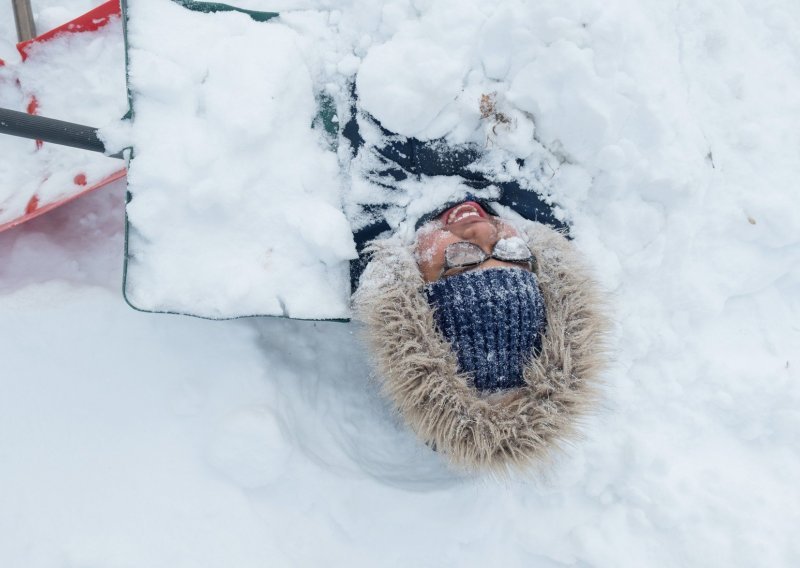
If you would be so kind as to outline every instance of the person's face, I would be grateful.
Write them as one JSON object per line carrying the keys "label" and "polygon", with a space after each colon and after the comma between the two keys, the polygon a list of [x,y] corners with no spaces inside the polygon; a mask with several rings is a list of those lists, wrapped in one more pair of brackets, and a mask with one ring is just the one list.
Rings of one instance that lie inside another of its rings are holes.
{"label": "person's face", "polygon": [[415,251],[418,265],[425,281],[430,282],[469,270],[503,267],[524,268],[519,264],[490,258],[478,265],[467,268],[454,268],[444,272],[446,247],[452,243],[466,241],[478,245],[487,255],[491,254],[497,241],[501,239],[521,235],[513,226],[499,218],[491,216],[476,202],[465,202],[445,211],[439,218],[428,223],[418,230]]}

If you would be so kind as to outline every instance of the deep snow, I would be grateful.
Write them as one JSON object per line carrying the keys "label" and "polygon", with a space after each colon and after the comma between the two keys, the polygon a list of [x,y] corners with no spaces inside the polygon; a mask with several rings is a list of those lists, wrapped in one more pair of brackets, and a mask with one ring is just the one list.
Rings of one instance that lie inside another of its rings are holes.
{"label": "deep snow", "polygon": [[[540,477],[501,481],[460,476],[400,427],[378,395],[354,325],[266,319],[216,322],[133,312],[121,300],[123,192],[121,183],[0,236],[0,564],[12,566],[243,566],[285,565],[640,566],[794,566],[800,559],[793,528],[800,525],[799,389],[797,371],[800,337],[800,214],[795,197],[800,164],[799,40],[800,6],[790,0],[767,2],[721,0],[713,5],[575,1],[525,3],[399,2],[338,4],[328,13],[323,2],[302,5],[315,10],[284,18],[297,30],[335,46],[322,54],[333,73],[350,74],[361,65],[390,65],[410,37],[425,37],[449,48],[468,38],[459,59],[470,65],[485,43],[514,44],[520,60],[480,62],[501,102],[533,124],[538,145],[500,129],[499,151],[531,149],[554,157],[551,189],[573,223],[573,233],[615,301],[616,363],[608,374],[604,407],[583,426],[585,438]],[[12,25],[7,5],[0,16],[0,57],[8,59]],[[425,115],[413,114],[414,90],[408,102],[408,128],[436,131]],[[442,100],[441,120],[460,112],[459,101]]]}

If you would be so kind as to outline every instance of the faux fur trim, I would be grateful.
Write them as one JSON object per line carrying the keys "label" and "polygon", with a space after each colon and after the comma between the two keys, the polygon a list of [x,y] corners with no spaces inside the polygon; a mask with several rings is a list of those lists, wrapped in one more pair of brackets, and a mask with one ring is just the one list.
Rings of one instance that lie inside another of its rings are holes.
{"label": "faux fur trim", "polygon": [[406,423],[422,441],[447,456],[453,465],[467,469],[500,473],[542,463],[558,447],[576,434],[576,424],[596,400],[598,377],[606,363],[606,336],[609,325],[603,298],[579,254],[564,236],[543,224],[528,222],[523,225],[529,245],[538,259],[538,278],[546,308],[547,329],[539,356],[532,359],[524,371],[526,386],[486,396],[469,385],[467,376],[458,372],[455,353],[435,327],[433,312],[422,292],[424,284],[410,248],[388,239],[372,245],[372,258],[354,298],[355,313],[366,324],[367,338],[382,382],[383,392],[393,403]]}

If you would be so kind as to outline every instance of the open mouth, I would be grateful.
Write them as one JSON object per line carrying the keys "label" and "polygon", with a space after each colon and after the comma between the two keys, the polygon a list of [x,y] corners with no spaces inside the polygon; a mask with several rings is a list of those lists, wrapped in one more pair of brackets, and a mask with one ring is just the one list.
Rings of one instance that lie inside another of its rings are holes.
{"label": "open mouth", "polygon": [[459,223],[463,221],[474,220],[489,218],[486,212],[477,202],[469,201],[458,205],[444,212],[440,218],[445,225],[449,225]]}

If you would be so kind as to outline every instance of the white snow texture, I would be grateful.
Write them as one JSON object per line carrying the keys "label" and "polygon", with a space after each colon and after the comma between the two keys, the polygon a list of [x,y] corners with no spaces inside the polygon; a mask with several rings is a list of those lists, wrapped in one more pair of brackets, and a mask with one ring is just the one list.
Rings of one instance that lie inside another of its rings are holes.
{"label": "white snow texture", "polygon": [[[614,302],[615,346],[601,409],[581,426],[583,437],[543,472],[503,481],[458,475],[400,425],[378,394],[356,324],[319,323],[267,318],[218,322],[134,312],[120,295],[125,184],[116,184],[0,236],[0,565],[32,567],[260,568],[265,566],[788,567],[799,564],[800,480],[800,209],[796,198],[800,164],[800,35],[800,4],[794,0],[690,2],[561,0],[481,2],[477,0],[282,0],[274,4],[248,0],[246,8],[282,11],[280,38],[258,38],[284,53],[224,52],[207,66],[238,67],[254,74],[254,96],[275,94],[264,79],[281,75],[307,84],[289,109],[309,124],[310,92],[322,88],[340,98],[356,73],[364,107],[390,128],[412,136],[484,143],[499,164],[518,156],[551,172],[548,188]],[[200,141],[174,162],[159,156],[162,178],[177,187],[201,168],[218,185],[252,172],[250,163],[264,157],[249,144],[227,149],[249,119],[230,108],[231,136],[209,145]],[[53,13],[71,17],[91,6],[69,0],[33,0],[40,20]],[[205,185],[192,187],[212,229],[227,205]],[[2,138],[0,179],[28,179],[10,148],[18,141]],[[0,58],[13,63],[13,19],[8,5],[0,8]],[[167,106],[199,95],[189,79],[152,96]],[[480,119],[479,96],[491,93],[506,121]],[[81,70],[86,84],[114,72],[103,59]],[[285,172],[314,176],[335,170],[335,164],[310,167],[291,161]],[[243,19],[228,16],[232,45],[251,35]],[[210,85],[205,108],[226,108],[224,85]],[[353,193],[360,172],[346,170],[330,183]],[[203,31],[200,17],[188,28],[173,28],[165,44]],[[99,88],[87,93],[87,107],[113,96]],[[236,164],[212,163],[219,144]],[[306,240],[316,230],[300,221],[292,227]],[[333,185],[313,199],[338,199]],[[228,262],[203,267],[224,272],[234,269]],[[347,255],[336,247],[330,264]]]}
{"label": "white snow texture", "polygon": [[168,0],[137,0],[129,2],[129,75],[135,110],[130,139],[135,153],[129,167],[128,182],[132,198],[127,210],[131,226],[126,290],[128,299],[138,308],[219,317],[250,315],[281,315],[296,318],[323,319],[347,318],[349,314],[348,260],[356,256],[351,230],[342,211],[336,154],[322,143],[321,134],[311,129],[317,106],[301,46],[303,38],[295,31],[277,22],[256,22],[243,13],[208,14],[190,11]]}

